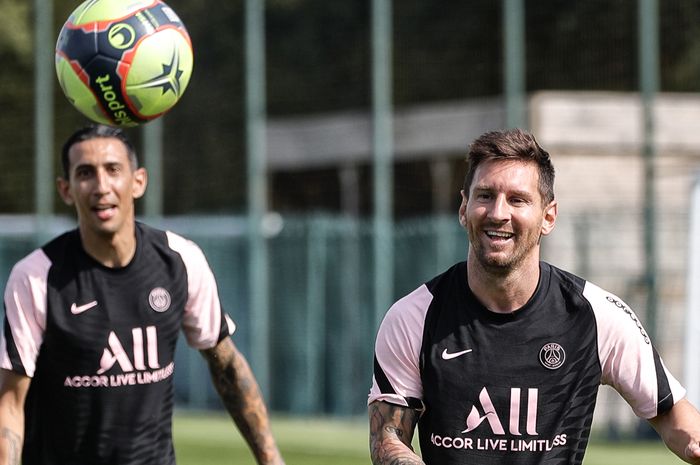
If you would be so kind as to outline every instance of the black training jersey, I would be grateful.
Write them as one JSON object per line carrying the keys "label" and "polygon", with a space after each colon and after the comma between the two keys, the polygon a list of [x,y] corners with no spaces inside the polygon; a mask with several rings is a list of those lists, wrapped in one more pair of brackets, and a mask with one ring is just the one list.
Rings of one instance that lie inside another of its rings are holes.
{"label": "black training jersey", "polygon": [[665,412],[686,393],[667,371],[637,317],[619,298],[580,278],[542,262],[537,291],[524,307],[508,315],[490,312],[473,295],[467,283],[466,262],[461,262],[400,300],[389,310],[379,330],[376,343],[374,377],[368,402],[379,400],[424,410],[418,424],[422,456],[427,465],[578,465],[582,463],[591,427],[598,385],[609,384],[623,396],[638,416],[648,419]]}
{"label": "black training jersey", "polygon": [[85,253],[77,230],[65,233],[20,261],[12,270],[4,295],[5,321],[4,336],[0,344],[0,367],[33,377],[25,405],[25,435],[22,461],[23,465],[175,465],[171,433],[171,421],[174,399],[173,383],[174,355],[179,332],[183,330],[189,344],[198,349],[211,348],[234,331],[234,324],[222,311],[214,277],[201,250],[193,243],[173,233],[160,231],[137,223],[137,250],[129,265],[116,269],[104,267]]}

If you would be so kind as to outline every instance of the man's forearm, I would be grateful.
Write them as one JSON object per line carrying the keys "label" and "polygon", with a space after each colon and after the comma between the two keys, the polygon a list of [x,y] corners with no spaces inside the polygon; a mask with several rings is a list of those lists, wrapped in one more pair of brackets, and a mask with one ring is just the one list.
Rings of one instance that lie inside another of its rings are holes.
{"label": "man's forearm", "polygon": [[204,352],[205,357],[208,361],[214,384],[226,408],[249,445],[258,462],[262,464],[284,464],[271,432],[268,415],[258,384],[247,362],[230,341],[226,340],[214,350]]}
{"label": "man's forearm", "polygon": [[23,441],[21,434],[10,428],[6,427],[0,427],[0,464],[5,465],[19,465],[21,461],[21,456]]}
{"label": "man's forearm", "polygon": [[422,459],[400,441],[388,439],[374,442],[371,447],[371,457],[373,465],[425,465]]}
{"label": "man's forearm", "polygon": [[24,409],[26,394],[29,388],[30,381],[28,377],[0,368],[0,465],[20,465],[24,438],[24,428],[25,424]]}
{"label": "man's forearm", "polygon": [[414,453],[410,445],[415,424],[417,420],[416,414],[413,410],[381,402],[374,402],[369,406],[370,432],[370,452],[373,465],[425,465],[421,458]]}
{"label": "man's forearm", "polygon": [[670,411],[650,420],[651,425],[655,428],[670,450],[674,452],[678,457],[691,464],[700,464],[700,412],[685,399],[681,399],[678,403],[674,405]]}

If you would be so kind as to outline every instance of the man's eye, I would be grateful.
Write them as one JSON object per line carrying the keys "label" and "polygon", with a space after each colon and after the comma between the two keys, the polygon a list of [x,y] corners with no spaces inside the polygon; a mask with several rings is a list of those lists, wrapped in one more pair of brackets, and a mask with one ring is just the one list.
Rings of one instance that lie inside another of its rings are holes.
{"label": "man's eye", "polygon": [[516,205],[526,205],[529,203],[527,199],[525,198],[519,197],[515,197],[511,199],[511,204]]}

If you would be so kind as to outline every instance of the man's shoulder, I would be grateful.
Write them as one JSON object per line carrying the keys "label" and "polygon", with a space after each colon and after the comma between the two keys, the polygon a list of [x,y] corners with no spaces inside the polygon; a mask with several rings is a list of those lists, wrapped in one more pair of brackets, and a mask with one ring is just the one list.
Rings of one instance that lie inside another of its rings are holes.
{"label": "man's shoulder", "polygon": [[180,234],[169,229],[163,229],[140,222],[136,222],[137,233],[140,239],[141,240],[147,243],[158,243],[167,245],[171,248],[178,248],[178,246],[189,247],[198,247],[194,241]]}
{"label": "man's shoulder", "polygon": [[21,287],[42,283],[46,283],[49,273],[57,264],[61,266],[64,265],[78,254],[80,250],[80,243],[77,229],[60,234],[43,245],[33,250],[16,262],[12,268],[6,286],[10,288],[17,286]]}
{"label": "man's shoulder", "polygon": [[135,223],[137,238],[142,240],[149,241],[163,241],[167,234],[165,230],[161,229],[139,221]]}
{"label": "man's shoulder", "polygon": [[543,263],[543,267],[548,267],[552,276],[552,280],[558,283],[560,287],[570,294],[581,298],[585,303],[594,313],[599,322],[604,315],[606,320],[612,317],[617,317],[622,319],[629,318],[633,313],[629,306],[626,304],[622,298],[612,292],[607,290],[595,283],[549,264]]}
{"label": "man's shoulder", "polygon": [[80,248],[80,243],[79,232],[77,228],[65,232],[55,237],[41,247],[41,249],[48,257],[53,257],[59,254],[64,255],[68,253],[73,254],[75,250]]}
{"label": "man's shoulder", "polygon": [[553,286],[565,294],[583,297],[584,290],[589,283],[586,279],[573,273],[546,262],[541,262],[540,267],[542,276],[549,276],[550,289]]}
{"label": "man's shoulder", "polygon": [[10,286],[11,283],[16,282],[28,282],[28,278],[34,278],[40,276],[45,276],[52,264],[52,262],[48,255],[44,252],[43,248],[37,248],[14,264],[11,270],[7,285]]}
{"label": "man's shoulder", "polygon": [[456,284],[465,284],[467,281],[467,271],[466,262],[462,261],[454,264],[446,270],[435,276],[424,284],[429,289],[432,291],[437,291],[446,287],[450,287]]}
{"label": "man's shoulder", "polygon": [[396,301],[390,308],[385,317],[388,321],[407,321],[411,324],[424,321],[431,308],[447,299],[455,293],[463,292],[466,285],[466,262],[460,262],[450,267],[450,268],[422,284]]}

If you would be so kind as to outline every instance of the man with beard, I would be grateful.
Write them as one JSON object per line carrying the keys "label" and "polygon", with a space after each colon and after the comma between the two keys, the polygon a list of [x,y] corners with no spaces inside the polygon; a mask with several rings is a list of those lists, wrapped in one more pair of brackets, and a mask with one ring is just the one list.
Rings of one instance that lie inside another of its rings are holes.
{"label": "man with beard", "polygon": [[[480,465],[581,465],[588,441],[599,384],[609,384],[625,398],[637,416],[648,420],[673,452],[688,463],[700,464],[700,414],[685,398],[685,388],[668,372],[635,314],[621,299],[587,281],[540,260],[540,240],[554,229],[558,210],[554,194],[554,170],[549,155],[529,133],[518,129],[484,134],[471,144],[458,219],[468,234],[470,245],[466,262],[460,262],[395,303],[387,313],[377,334],[373,382],[369,396],[370,448],[373,464]],[[412,452],[411,443],[416,423],[418,427],[422,457]]]}

